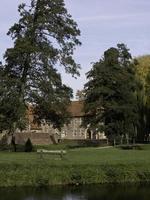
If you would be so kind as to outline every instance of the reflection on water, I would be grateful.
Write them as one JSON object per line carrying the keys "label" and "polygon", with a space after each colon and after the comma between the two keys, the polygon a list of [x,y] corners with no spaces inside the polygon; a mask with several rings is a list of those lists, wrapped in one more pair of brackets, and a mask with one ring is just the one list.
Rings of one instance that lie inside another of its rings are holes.
{"label": "reflection on water", "polygon": [[0,189],[0,200],[150,200],[150,185],[144,186],[118,186],[120,185],[114,186],[110,186],[90,185],[92,186],[72,187],[52,187],[48,189],[18,188],[13,189],[15,188]]}

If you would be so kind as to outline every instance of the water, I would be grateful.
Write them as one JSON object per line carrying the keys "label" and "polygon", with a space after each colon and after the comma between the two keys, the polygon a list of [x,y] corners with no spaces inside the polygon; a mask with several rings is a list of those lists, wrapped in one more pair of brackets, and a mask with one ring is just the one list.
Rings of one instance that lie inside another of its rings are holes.
{"label": "water", "polygon": [[0,189],[0,200],[150,200],[150,185],[144,186],[103,186],[91,185],[93,186],[79,187],[53,187],[48,189],[18,188],[14,188]]}

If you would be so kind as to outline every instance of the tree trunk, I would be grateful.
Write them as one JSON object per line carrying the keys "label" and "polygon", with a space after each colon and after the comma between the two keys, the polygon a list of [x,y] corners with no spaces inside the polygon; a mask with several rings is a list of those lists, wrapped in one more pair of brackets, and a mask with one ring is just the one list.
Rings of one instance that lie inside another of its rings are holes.
{"label": "tree trunk", "polygon": [[129,138],[127,133],[126,136],[126,144],[129,144]]}
{"label": "tree trunk", "polygon": [[123,135],[121,135],[121,139],[120,142],[122,146],[123,143]]}
{"label": "tree trunk", "polygon": [[116,140],[114,138],[113,143],[115,147],[116,144]]}
{"label": "tree trunk", "polygon": [[13,147],[15,153],[17,150],[15,141],[15,137],[12,133],[12,138],[11,143]]}
{"label": "tree trunk", "polygon": [[109,145],[109,142],[107,137],[106,141],[107,139],[107,145]]}

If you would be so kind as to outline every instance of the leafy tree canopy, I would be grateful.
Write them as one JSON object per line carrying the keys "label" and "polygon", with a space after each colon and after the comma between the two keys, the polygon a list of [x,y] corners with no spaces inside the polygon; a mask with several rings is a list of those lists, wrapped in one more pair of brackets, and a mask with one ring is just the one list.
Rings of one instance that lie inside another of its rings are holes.
{"label": "leafy tree canopy", "polygon": [[137,65],[135,65],[136,75],[137,77],[140,81],[142,85],[143,91],[145,94],[145,103],[149,103],[150,105],[149,93],[150,83],[149,79],[150,75],[150,55],[146,55],[142,56],[136,58],[137,61]]}
{"label": "leafy tree canopy", "polygon": [[138,104],[139,118],[138,137],[138,139],[142,141],[147,139],[150,132],[150,127],[149,123],[150,119],[150,55],[145,55],[136,58],[137,63],[135,66],[135,70],[136,76],[140,83],[140,86],[136,92]]}
{"label": "leafy tree canopy", "polygon": [[[12,117],[9,115],[13,115],[14,119],[10,121],[11,125],[15,123],[15,128],[18,121],[23,121],[28,103],[34,104],[35,112],[39,119],[44,118],[48,119],[56,126],[60,127],[64,122],[63,120],[65,116],[67,104],[68,104],[72,95],[72,89],[62,83],[61,76],[58,70],[60,66],[64,67],[67,73],[70,73],[74,76],[79,75],[80,66],[76,64],[73,58],[73,53],[76,46],[81,44],[78,38],[80,32],[75,22],[67,11],[63,0],[31,0],[31,5],[21,4],[18,9],[21,19],[11,27],[8,33],[12,38],[14,42],[14,46],[6,51],[4,56],[5,64],[0,66],[0,76],[2,84],[0,87],[0,91],[2,91],[1,102],[0,102],[2,117],[9,120]],[[9,111],[12,114],[8,114]]]}
{"label": "leafy tree canopy", "polygon": [[76,95],[76,99],[80,101],[83,101],[85,99],[85,95],[84,90],[77,90]]}
{"label": "leafy tree canopy", "polygon": [[113,47],[104,52],[104,55],[98,62],[94,63],[92,69],[87,73],[87,77],[88,81],[85,85],[85,112],[89,117],[85,118],[84,123],[85,127],[87,125],[92,129],[96,129],[101,131],[105,131],[105,135],[109,136],[116,135],[114,136],[125,135],[133,135],[135,131],[134,130],[136,123],[137,118],[136,113],[136,99],[134,94],[136,87],[136,81],[134,77],[134,71],[132,59],[131,55],[127,47],[123,44],[118,44],[116,49]]}

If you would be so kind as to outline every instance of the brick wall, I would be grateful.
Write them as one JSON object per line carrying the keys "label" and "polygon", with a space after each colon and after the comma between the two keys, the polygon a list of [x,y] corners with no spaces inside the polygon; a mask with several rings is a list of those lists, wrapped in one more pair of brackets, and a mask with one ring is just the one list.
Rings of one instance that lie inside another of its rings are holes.
{"label": "brick wall", "polygon": [[[24,144],[27,140],[29,137],[30,139],[32,143],[32,144],[41,145],[46,145],[51,144],[53,143],[51,137],[48,133],[42,133],[30,132],[26,133],[28,132],[23,133],[25,132],[19,132],[21,133],[16,133],[15,136],[15,140],[17,144]],[[58,139],[58,137],[57,139],[55,135],[56,142]]]}

